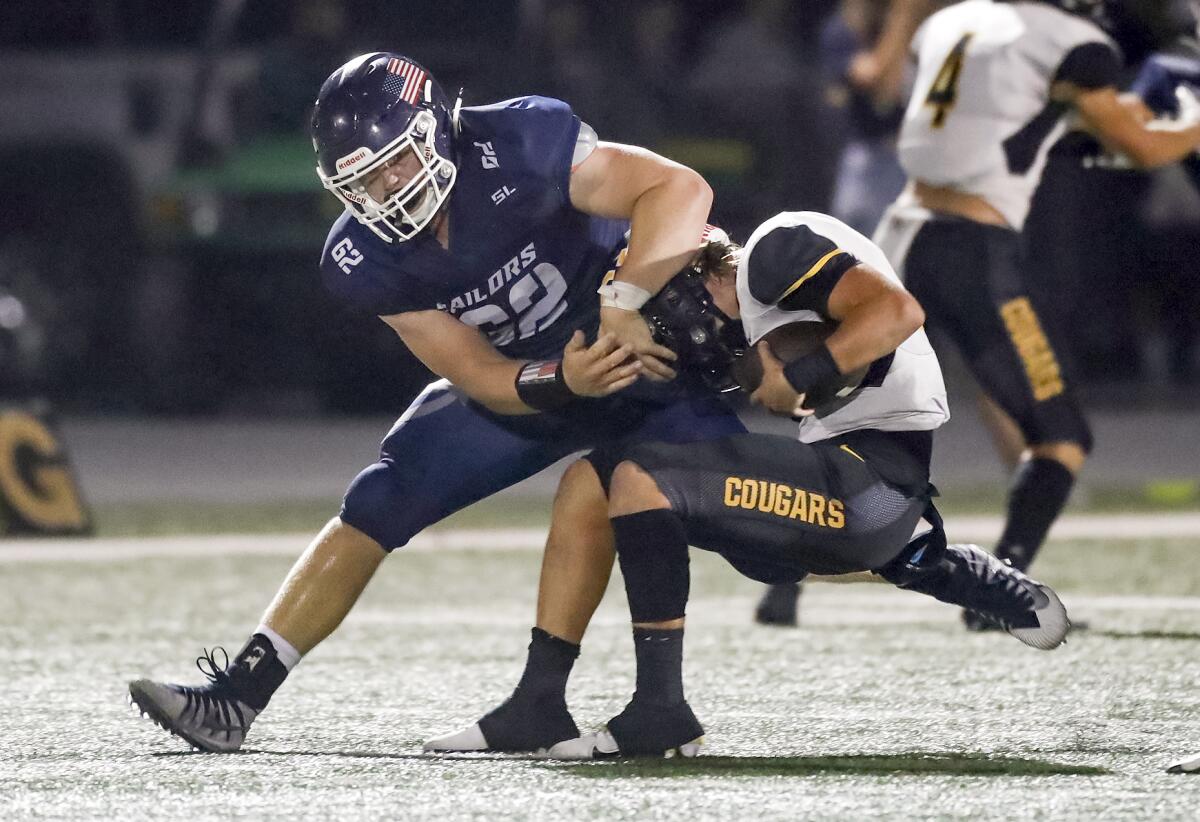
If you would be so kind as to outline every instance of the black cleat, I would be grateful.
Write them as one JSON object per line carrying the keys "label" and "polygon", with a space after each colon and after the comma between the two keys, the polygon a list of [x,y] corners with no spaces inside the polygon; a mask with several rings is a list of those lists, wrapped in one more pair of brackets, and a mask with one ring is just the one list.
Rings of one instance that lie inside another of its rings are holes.
{"label": "black cleat", "polygon": [[704,730],[686,701],[669,707],[634,699],[600,731],[558,743],[545,752],[550,759],[580,760],[642,756],[667,757],[696,757],[704,740]]}
{"label": "black cleat", "polygon": [[795,627],[798,623],[798,601],[801,590],[800,582],[782,583],[768,585],[755,609],[754,619],[758,624],[786,627]]}
{"label": "black cleat", "polygon": [[562,698],[548,699],[526,698],[519,689],[506,701],[469,727],[425,742],[422,748],[427,752],[450,752],[485,751],[519,753],[543,753],[555,744],[578,736],[579,730]]}

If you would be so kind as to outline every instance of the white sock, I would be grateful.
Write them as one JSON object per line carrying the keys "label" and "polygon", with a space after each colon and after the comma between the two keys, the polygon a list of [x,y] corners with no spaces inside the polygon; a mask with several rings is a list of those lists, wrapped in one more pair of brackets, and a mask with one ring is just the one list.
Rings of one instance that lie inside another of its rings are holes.
{"label": "white sock", "polygon": [[276,650],[278,660],[289,672],[300,662],[302,655],[297,649],[277,632],[264,624],[260,624],[253,632],[266,636]]}

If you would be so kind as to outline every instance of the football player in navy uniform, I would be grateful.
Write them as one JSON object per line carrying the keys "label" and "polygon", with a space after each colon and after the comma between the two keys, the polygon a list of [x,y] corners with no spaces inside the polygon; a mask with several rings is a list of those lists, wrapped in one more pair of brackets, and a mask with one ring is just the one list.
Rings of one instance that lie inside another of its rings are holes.
{"label": "football player in navy uniform", "polygon": [[[1031,647],[1049,651],[1061,644],[1069,627],[1065,610],[1054,592],[974,545],[947,545],[929,481],[933,433],[949,416],[941,370],[922,328],[923,309],[901,284],[881,250],[848,226],[822,213],[781,213],[757,228],[744,248],[711,242],[702,249],[694,274],[708,292],[702,312],[712,323],[676,337],[684,339],[719,339],[718,323],[740,320],[748,343],[758,343],[762,374],[750,398],[773,412],[799,419],[798,438],[751,433],[690,445],[642,443],[601,447],[570,469],[562,482],[600,483],[607,490],[612,528],[632,619],[637,672],[636,690],[626,708],[600,731],[551,746],[549,756],[572,759],[611,755],[696,754],[703,730],[684,697],[682,666],[684,619],[689,589],[688,545],[717,552],[744,575],[764,583],[797,580],[810,573],[832,575],[867,572],[900,587],[981,612]],[[832,328],[832,332],[781,362],[766,341],[797,326]],[[923,517],[933,528],[912,539]],[[694,358],[679,352],[681,368]]]}
{"label": "football player in navy uniform", "polygon": [[[1142,99],[1154,116],[1179,119],[1196,116],[1187,109],[1196,107],[1195,96],[1200,90],[1200,3],[1190,1],[1185,8],[1176,9],[1181,32],[1163,50],[1150,55],[1142,64],[1129,90]],[[1194,185],[1200,189],[1200,155],[1194,152],[1184,158],[1182,165]]]}
{"label": "football player in navy uniform", "polygon": [[[724,402],[671,381],[673,353],[653,340],[639,309],[694,254],[711,204],[711,190],[695,172],[637,147],[605,143],[561,101],[533,96],[462,109],[452,104],[424,67],[399,54],[373,53],[356,58],[332,73],[319,92],[311,124],[320,180],[347,208],[330,230],[320,266],[328,290],[383,319],[440,379],[421,392],[384,438],[379,459],[353,479],[341,508],[296,563],[245,646],[229,663],[208,653],[196,661],[211,681],[198,688],[140,680],[130,683],[131,698],[157,723],[205,751],[237,751],[252,722],[300,659],[338,626],[385,557],[431,523],[535,473],[571,453],[614,440],[694,441],[745,430]],[[484,719],[492,748],[533,749],[578,735],[561,693],[588,619],[602,595],[614,556],[602,506],[597,527],[585,537],[550,532],[524,685],[501,710]],[[555,515],[574,501],[560,496]]]}
{"label": "football player in navy uniform", "polygon": [[[1129,90],[1138,95],[1155,115],[1162,117],[1187,117],[1187,107],[1196,105],[1195,92],[1200,89],[1200,3],[1188,3],[1192,8],[1189,36],[1182,37],[1168,49],[1152,55],[1144,62]],[[1174,762],[1166,769],[1171,773],[1200,773],[1200,752]],[[1200,155],[1192,153],[1182,163],[1194,186],[1200,189]]]}
{"label": "football player in navy uniform", "polygon": [[[1047,328],[1025,282],[1039,262],[1025,259],[1020,234],[1050,148],[1067,127],[1065,114],[1072,111],[1105,145],[1130,157],[1140,167],[1155,167],[1180,160],[1200,145],[1200,124],[1194,117],[1157,130],[1147,127],[1138,107],[1122,100],[1117,89],[1121,62],[1115,44],[1097,22],[1105,4],[1100,0],[968,0],[939,11],[925,21],[913,39],[918,74],[900,133],[899,154],[910,183],[886,214],[874,236],[927,313],[927,326],[957,345],[985,394],[998,430],[1018,429],[1020,461],[1009,493],[1007,521],[995,553],[1021,570],[1028,568],[1065,503],[1093,442],[1091,432],[1053,345],[1055,329]],[[968,628],[981,631],[997,627],[975,612],[963,615]]]}

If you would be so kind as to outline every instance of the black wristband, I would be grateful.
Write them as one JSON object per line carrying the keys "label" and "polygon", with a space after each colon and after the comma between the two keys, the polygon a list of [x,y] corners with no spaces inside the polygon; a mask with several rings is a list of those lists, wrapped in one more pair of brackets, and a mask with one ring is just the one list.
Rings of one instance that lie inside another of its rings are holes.
{"label": "black wristband", "polygon": [[515,387],[518,397],[527,405],[540,411],[554,411],[562,408],[571,402],[576,396],[566,384],[563,377],[561,360],[528,361],[518,372],[515,382]]}
{"label": "black wristband", "polygon": [[784,365],[783,372],[790,385],[800,394],[809,394],[815,389],[829,381],[837,380],[842,375],[826,344],[821,344],[818,348]]}

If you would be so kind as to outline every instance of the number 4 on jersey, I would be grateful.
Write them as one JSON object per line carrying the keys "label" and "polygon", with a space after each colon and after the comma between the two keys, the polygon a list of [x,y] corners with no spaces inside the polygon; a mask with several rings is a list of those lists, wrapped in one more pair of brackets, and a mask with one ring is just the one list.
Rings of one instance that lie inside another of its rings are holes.
{"label": "number 4 on jersey", "polygon": [[966,48],[974,33],[966,33],[953,47],[940,68],[925,100],[925,105],[932,107],[934,111],[931,123],[932,128],[938,129],[943,127],[947,116],[957,101],[958,85]]}

